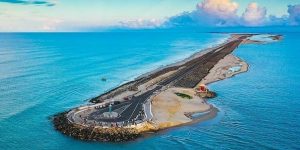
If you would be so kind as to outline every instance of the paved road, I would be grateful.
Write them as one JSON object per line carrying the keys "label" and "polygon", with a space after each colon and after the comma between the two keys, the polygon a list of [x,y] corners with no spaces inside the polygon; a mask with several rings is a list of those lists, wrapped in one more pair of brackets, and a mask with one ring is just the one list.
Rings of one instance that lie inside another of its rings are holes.
{"label": "paved road", "polygon": [[171,85],[178,87],[184,87],[191,88],[196,86],[196,84],[200,82],[202,78],[203,78],[207,75],[209,71],[216,63],[227,55],[231,53],[241,43],[245,37],[242,37],[238,39],[227,43],[220,47],[215,49],[200,57],[187,62],[184,68],[179,70],[175,73],[166,79],[160,82],[157,86],[142,94],[138,96],[132,98],[129,103],[123,103],[116,105],[114,105],[112,109],[115,110],[125,106],[129,105],[120,115],[118,118],[108,119],[101,119],[97,117],[103,113],[108,111],[108,108],[99,109],[99,110],[91,114],[88,118],[90,120],[95,120],[99,122],[120,122],[132,120],[137,117],[139,113],[143,108],[143,104],[157,91],[162,90],[162,88],[166,86]]}

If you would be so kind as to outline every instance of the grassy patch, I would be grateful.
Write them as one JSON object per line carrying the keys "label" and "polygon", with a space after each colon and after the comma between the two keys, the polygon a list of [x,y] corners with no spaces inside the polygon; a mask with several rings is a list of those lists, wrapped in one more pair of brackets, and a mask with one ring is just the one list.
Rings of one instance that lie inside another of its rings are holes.
{"label": "grassy patch", "polygon": [[180,97],[183,98],[190,99],[194,98],[192,96],[182,93],[180,93],[176,92],[175,94]]}

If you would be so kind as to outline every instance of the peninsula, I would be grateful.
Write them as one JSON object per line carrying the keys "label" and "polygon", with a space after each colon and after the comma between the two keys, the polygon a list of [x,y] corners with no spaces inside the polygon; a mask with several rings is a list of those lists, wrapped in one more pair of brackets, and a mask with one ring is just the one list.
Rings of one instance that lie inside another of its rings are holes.
{"label": "peninsula", "polygon": [[[117,142],[133,140],[139,137],[144,133],[157,131],[168,128],[201,121],[207,120],[217,115],[218,109],[207,102],[207,98],[214,97],[216,94],[208,89],[206,85],[216,81],[231,77],[237,74],[248,70],[248,64],[231,54],[240,44],[261,43],[258,41],[252,41],[250,38],[256,34],[233,34],[227,41],[217,46],[201,51],[182,61],[156,70],[141,76],[135,80],[122,85],[90,100],[90,104],[72,109],[68,111],[55,115],[53,120],[55,128],[65,134],[75,138],[84,140]],[[274,35],[268,37],[275,41],[282,39],[280,35]]]}

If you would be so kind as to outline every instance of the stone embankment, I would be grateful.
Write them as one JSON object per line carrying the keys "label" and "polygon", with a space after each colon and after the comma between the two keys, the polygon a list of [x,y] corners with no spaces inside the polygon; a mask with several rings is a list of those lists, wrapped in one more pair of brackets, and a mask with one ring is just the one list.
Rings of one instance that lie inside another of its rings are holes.
{"label": "stone embankment", "polygon": [[74,124],[70,122],[69,121],[66,116],[67,112],[63,112],[65,113],[60,113],[54,116],[53,121],[55,129],[65,134],[66,135],[73,137],[77,139],[90,141],[115,142],[119,142],[130,141],[136,139],[141,135],[136,129],[132,128],[122,128],[118,127],[104,128],[99,128],[91,126],[85,126]]}

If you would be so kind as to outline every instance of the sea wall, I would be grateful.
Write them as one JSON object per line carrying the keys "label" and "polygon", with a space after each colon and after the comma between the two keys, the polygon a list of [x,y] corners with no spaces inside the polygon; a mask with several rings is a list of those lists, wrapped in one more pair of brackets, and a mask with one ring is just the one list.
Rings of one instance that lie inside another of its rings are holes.
{"label": "sea wall", "polygon": [[135,129],[133,128],[123,128],[117,127],[103,128],[99,128],[91,126],[88,127],[72,123],[67,119],[66,114],[69,112],[64,112],[58,114],[54,116],[53,121],[55,129],[63,133],[76,139],[91,141],[112,142],[119,142],[130,141],[136,139],[142,135]]}

